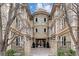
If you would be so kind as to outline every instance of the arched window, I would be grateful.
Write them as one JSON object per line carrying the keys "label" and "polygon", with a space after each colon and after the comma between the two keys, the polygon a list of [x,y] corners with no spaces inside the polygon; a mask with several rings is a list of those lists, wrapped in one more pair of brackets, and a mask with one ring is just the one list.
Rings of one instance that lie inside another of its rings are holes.
{"label": "arched window", "polygon": [[44,18],[44,22],[46,22],[46,18]]}
{"label": "arched window", "polygon": [[44,28],[44,32],[46,32],[46,28]]}
{"label": "arched window", "polygon": [[37,17],[36,19],[36,23],[38,21]]}

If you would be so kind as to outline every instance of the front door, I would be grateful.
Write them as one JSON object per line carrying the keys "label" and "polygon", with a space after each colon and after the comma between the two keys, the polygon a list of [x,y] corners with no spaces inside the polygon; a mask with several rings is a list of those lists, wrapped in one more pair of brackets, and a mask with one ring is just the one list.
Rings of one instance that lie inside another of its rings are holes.
{"label": "front door", "polygon": [[46,39],[36,39],[36,42],[33,42],[32,45],[33,48],[49,48],[49,42],[46,42]]}
{"label": "front door", "polygon": [[36,39],[36,47],[39,48],[45,48],[46,44],[46,39]]}

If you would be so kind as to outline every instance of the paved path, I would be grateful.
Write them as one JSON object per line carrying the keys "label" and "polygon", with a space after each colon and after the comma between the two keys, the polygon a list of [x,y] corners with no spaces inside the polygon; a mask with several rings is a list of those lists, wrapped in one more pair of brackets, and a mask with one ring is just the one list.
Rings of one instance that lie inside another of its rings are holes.
{"label": "paved path", "polygon": [[31,53],[32,56],[48,56],[49,54],[49,48],[32,48]]}

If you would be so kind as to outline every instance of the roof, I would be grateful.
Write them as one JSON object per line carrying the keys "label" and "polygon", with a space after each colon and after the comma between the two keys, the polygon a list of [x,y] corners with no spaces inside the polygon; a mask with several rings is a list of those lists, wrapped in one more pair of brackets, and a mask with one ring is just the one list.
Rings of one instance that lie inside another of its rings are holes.
{"label": "roof", "polygon": [[45,9],[41,8],[37,9],[35,12],[43,11],[44,13],[44,11],[47,12]]}
{"label": "roof", "polygon": [[47,12],[48,11],[42,8],[40,8],[36,10],[33,15],[43,14],[48,15],[50,14]]}

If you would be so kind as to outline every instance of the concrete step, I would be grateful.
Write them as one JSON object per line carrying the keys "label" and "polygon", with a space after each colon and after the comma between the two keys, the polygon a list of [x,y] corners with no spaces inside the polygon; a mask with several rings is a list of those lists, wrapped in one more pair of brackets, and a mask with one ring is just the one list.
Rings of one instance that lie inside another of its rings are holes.
{"label": "concrete step", "polygon": [[32,48],[31,53],[32,56],[48,56],[49,54],[49,48]]}

